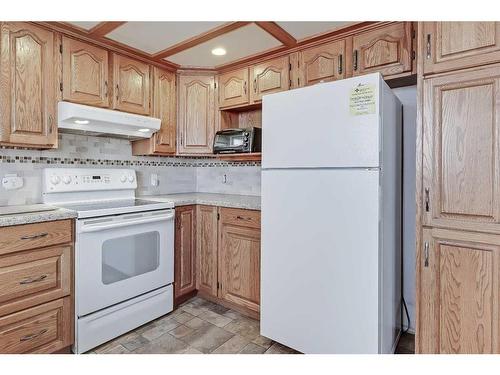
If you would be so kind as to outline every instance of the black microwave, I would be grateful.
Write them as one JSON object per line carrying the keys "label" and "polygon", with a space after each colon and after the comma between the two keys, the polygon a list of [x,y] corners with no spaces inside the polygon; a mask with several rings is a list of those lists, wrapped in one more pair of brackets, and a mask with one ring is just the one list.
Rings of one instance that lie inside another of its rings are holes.
{"label": "black microwave", "polygon": [[242,153],[261,152],[261,128],[253,127],[251,128],[240,128],[222,130],[217,132],[214,139],[213,151],[215,154],[228,153]]}

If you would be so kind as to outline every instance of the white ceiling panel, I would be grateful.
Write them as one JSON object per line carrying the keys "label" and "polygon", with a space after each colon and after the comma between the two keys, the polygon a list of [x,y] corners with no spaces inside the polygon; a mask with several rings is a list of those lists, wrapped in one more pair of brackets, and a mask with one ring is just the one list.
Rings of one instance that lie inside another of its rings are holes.
{"label": "white ceiling panel", "polygon": [[93,27],[100,23],[99,21],[72,21],[67,23],[77,26],[86,30],[89,30]]}
{"label": "white ceiling panel", "polygon": [[[282,45],[279,41],[263,30],[259,27],[252,23],[250,24],[186,50],[174,55],[168,57],[165,59],[184,66],[213,67],[219,65],[228,63],[238,59]],[[222,56],[216,56],[211,53],[213,48],[223,47],[228,53]]]}
{"label": "white ceiling panel", "polygon": [[148,53],[155,53],[192,37],[198,35],[225,23],[226,22],[128,22],[105,36],[109,38]]}
{"label": "white ceiling panel", "polygon": [[347,25],[352,24],[352,22],[339,21],[331,22],[297,21],[292,21],[288,22],[277,22],[277,24],[283,28],[295,38],[299,40],[317,34],[341,28]]}

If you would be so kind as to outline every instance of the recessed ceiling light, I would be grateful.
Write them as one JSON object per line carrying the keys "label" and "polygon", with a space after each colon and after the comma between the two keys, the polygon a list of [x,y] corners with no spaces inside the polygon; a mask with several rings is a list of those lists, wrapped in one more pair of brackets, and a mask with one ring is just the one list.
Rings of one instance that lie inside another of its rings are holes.
{"label": "recessed ceiling light", "polygon": [[211,52],[213,55],[220,56],[226,55],[226,50],[224,48],[218,47],[220,48],[214,48]]}
{"label": "recessed ceiling light", "polygon": [[142,128],[137,130],[140,132],[148,132],[151,130],[147,128]]}
{"label": "recessed ceiling light", "polygon": [[82,125],[89,124],[89,120],[74,120],[74,123],[77,124]]}

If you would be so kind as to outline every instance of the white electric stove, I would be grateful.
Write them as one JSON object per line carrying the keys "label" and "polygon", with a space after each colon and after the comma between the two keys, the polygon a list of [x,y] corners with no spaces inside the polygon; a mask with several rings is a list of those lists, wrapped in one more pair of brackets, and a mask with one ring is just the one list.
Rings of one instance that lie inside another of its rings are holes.
{"label": "white electric stove", "polygon": [[75,233],[75,344],[72,351],[82,353],[173,310],[174,248],[174,214],[173,203],[135,199],[137,184],[135,170],[127,169],[47,168],[43,174],[43,201],[52,205],[74,210],[77,214]]}

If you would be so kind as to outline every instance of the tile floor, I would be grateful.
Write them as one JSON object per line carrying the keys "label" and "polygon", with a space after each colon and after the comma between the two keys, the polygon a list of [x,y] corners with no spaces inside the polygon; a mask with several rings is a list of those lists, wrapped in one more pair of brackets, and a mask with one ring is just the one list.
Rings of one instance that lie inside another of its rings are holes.
{"label": "tile floor", "polygon": [[298,352],[260,335],[259,321],[244,316],[235,311],[213,303],[198,297],[194,297],[169,314],[136,329],[107,343],[89,352],[97,354],[131,354],[136,353],[159,354],[200,354],[204,353],[225,354],[290,354]]}
{"label": "tile floor", "polygon": [[[180,306],[175,311],[100,346],[87,353],[92,354],[132,354],[136,353],[155,354],[200,354],[204,353],[223,354],[294,354],[296,351],[260,335],[259,321],[244,316],[235,311],[205,300],[199,297],[195,297]],[[403,334],[396,350],[396,354],[414,354],[414,334]]]}

